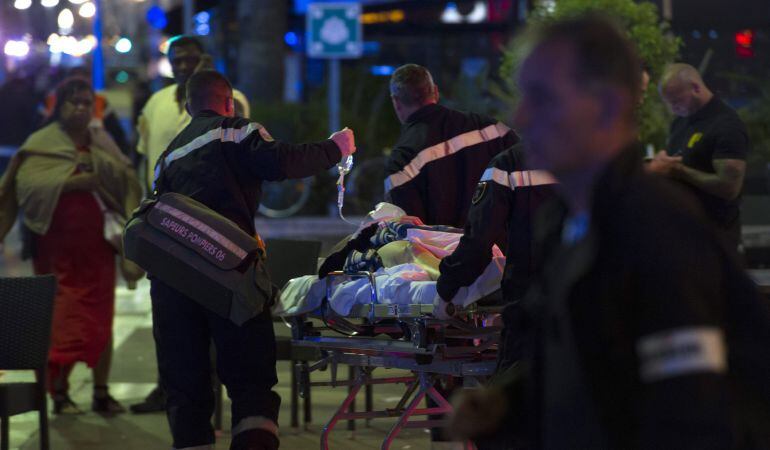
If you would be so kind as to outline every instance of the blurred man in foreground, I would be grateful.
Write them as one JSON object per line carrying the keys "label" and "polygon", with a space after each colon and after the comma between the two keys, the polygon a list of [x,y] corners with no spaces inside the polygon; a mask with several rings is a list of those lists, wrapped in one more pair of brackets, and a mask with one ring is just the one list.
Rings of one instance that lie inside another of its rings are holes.
{"label": "blurred man in foreground", "polygon": [[451,429],[461,437],[503,434],[507,438],[495,448],[564,449],[708,449],[748,448],[743,421],[736,418],[745,409],[738,391],[749,393],[746,398],[769,394],[766,385],[770,311],[758,300],[754,287],[720,244],[695,200],[665,181],[643,173],[633,112],[639,97],[639,66],[633,46],[615,26],[602,17],[586,16],[547,24],[533,35],[532,49],[522,63],[518,81],[522,96],[513,120],[527,148],[528,161],[552,173],[560,183],[555,185],[562,202],[543,212],[538,228],[545,266],[523,303],[530,319],[524,359],[507,373],[508,380],[496,387],[468,392],[458,405]]}

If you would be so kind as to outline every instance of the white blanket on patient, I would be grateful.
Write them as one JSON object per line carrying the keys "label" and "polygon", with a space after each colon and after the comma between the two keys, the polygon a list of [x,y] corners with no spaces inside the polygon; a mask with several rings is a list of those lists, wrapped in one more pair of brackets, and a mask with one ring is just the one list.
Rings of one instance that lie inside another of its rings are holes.
{"label": "white blanket on patient", "polygon": [[[430,280],[428,273],[416,264],[404,264],[385,269],[381,269],[375,273],[378,302],[386,304],[434,304],[439,300],[436,289],[436,282]],[[314,274],[290,280],[282,291],[273,313],[278,316],[292,316],[307,313],[319,307],[326,294],[326,280],[320,280]],[[470,286],[461,288],[452,300],[455,305],[466,307],[499,289],[506,258],[497,255],[477,280]],[[348,315],[355,304],[371,304],[371,292],[368,278],[362,278],[339,283],[333,287],[329,303],[333,310],[343,316]]]}
{"label": "white blanket on patient", "polygon": [[[375,272],[378,302],[385,304],[436,304],[439,300],[435,281],[424,265],[413,263],[403,263],[380,269]],[[326,280],[319,280],[316,275],[308,275],[290,280],[283,288],[279,300],[272,310],[275,316],[290,316],[304,314],[318,308],[326,295]],[[438,261],[455,251],[462,234],[420,229],[408,229],[406,240],[414,249],[408,254],[419,260],[421,254],[432,260],[434,278],[437,272]],[[499,289],[505,264],[505,258],[497,246],[492,247],[492,260],[480,277],[470,286],[461,288],[452,300],[455,305],[466,307]],[[333,310],[339,314],[347,316],[354,304],[371,304],[371,292],[368,278],[360,278],[339,283],[333,287],[329,302]]]}

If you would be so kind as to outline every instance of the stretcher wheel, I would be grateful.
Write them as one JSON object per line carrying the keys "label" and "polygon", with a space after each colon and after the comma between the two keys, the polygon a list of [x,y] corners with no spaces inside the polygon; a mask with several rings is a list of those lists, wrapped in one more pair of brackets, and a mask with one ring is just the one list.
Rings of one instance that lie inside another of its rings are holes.
{"label": "stretcher wheel", "polygon": [[433,360],[433,355],[423,355],[419,354],[415,356],[415,361],[420,365],[424,365],[431,364]]}
{"label": "stretcher wheel", "polygon": [[411,341],[412,339],[412,332],[410,328],[407,324],[403,322],[399,322],[399,325],[402,331],[403,335],[403,339],[406,341]]}
{"label": "stretcher wheel", "polygon": [[289,320],[291,328],[292,339],[299,340],[303,338],[306,326],[306,322],[304,322],[302,318],[294,317]]}
{"label": "stretcher wheel", "polygon": [[426,324],[425,320],[418,320],[417,323],[416,329],[413,329],[411,335],[411,340],[416,344],[418,348],[427,348],[429,342],[429,338],[428,334],[430,331]]}
{"label": "stretcher wheel", "polygon": [[306,398],[310,388],[310,376],[308,370],[298,370],[299,388],[298,393],[301,398]]}

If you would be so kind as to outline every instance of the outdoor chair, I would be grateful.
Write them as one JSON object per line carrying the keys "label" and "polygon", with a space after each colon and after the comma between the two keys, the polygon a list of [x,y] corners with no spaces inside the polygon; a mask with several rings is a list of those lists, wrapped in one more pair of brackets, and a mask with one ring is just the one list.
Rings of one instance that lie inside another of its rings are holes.
{"label": "outdoor chair", "polygon": [[272,282],[281,289],[290,279],[305,275],[311,275],[317,273],[318,259],[321,248],[321,242],[308,240],[274,239],[267,239],[265,244],[267,253],[266,265]]}
{"label": "outdoor chair", "polygon": [[35,382],[18,382],[0,383],[0,450],[8,450],[10,446],[10,416],[32,411],[39,411],[40,448],[48,450],[49,443],[46,386],[46,369],[49,347],[54,300],[56,289],[56,278],[51,275],[17,278],[0,278],[0,370],[35,370]]}

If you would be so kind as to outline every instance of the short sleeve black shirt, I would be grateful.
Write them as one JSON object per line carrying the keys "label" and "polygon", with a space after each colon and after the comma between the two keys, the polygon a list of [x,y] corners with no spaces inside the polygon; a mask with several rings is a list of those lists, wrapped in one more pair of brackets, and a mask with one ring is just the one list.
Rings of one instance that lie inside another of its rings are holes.
{"label": "short sleeve black shirt", "polygon": [[[719,98],[715,97],[692,116],[676,118],[671,126],[667,149],[669,155],[682,156],[684,165],[706,173],[715,173],[712,160],[725,159],[745,160],[749,149],[747,130],[736,112]],[[739,232],[740,228],[739,213],[740,198],[726,200],[712,195],[688,184],[688,186],[700,200],[705,211],[721,228]]]}

